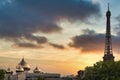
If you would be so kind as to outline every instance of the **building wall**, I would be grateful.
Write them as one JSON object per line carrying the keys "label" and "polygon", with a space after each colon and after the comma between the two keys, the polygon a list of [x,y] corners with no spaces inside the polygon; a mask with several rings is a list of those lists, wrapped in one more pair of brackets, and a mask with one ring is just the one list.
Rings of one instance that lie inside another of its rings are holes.
{"label": "building wall", "polygon": [[5,76],[5,80],[12,80],[11,77],[12,79],[12,74],[6,74]]}
{"label": "building wall", "polygon": [[26,74],[26,79],[29,80],[36,80],[40,77],[45,78],[47,80],[60,80],[60,74],[56,74],[48,73],[30,73]]}
{"label": "building wall", "polygon": [[[26,73],[22,72],[24,73],[19,73],[12,75],[6,75],[6,79],[4,80],[36,80],[40,77],[42,77],[46,79],[47,80],[61,80],[60,75],[60,74],[44,73]],[[8,79],[8,76],[10,76],[10,79]]]}
{"label": "building wall", "polygon": [[25,80],[25,78],[26,78],[24,73],[16,73],[18,74],[10,75],[7,74],[5,80]]}

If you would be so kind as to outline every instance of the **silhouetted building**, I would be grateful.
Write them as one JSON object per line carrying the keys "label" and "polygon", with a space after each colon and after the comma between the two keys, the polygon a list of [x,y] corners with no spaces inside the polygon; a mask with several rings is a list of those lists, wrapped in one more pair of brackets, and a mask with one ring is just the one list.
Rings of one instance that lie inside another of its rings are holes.
{"label": "silhouetted building", "polygon": [[110,21],[111,13],[109,9],[109,3],[108,5],[108,10],[106,14],[107,21],[106,26],[106,31],[105,44],[105,49],[104,54],[103,61],[114,61],[114,55],[113,57],[112,47],[111,34],[111,30]]}
{"label": "silhouetted building", "polygon": [[85,75],[85,71],[83,70],[79,70],[78,73],[78,77],[81,79],[83,79]]}

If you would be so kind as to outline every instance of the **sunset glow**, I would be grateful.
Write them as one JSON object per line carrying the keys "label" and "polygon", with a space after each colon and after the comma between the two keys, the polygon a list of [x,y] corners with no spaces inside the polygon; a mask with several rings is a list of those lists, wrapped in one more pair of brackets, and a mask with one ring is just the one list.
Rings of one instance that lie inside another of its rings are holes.
{"label": "sunset glow", "polygon": [[0,0],[0,68],[8,68],[9,66],[14,70],[19,62],[24,57],[27,62],[32,67],[31,72],[36,66],[40,67],[41,71],[46,72],[54,72],[62,74],[62,75],[77,74],[77,71],[82,69],[82,70],[87,66],[92,66],[95,62],[100,61],[102,61],[102,58],[104,54],[105,42],[106,18],[107,4],[110,3],[110,8],[112,16],[111,17],[112,38],[113,46],[113,53],[115,57],[115,60],[120,60],[120,48],[120,14],[119,5],[120,1],[110,0]]}

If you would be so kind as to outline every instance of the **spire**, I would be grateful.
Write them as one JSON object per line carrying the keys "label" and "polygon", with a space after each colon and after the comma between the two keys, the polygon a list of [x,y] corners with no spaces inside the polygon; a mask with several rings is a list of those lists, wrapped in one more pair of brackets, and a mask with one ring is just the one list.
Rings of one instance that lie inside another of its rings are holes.
{"label": "spire", "polygon": [[111,13],[109,9],[109,2],[108,4],[108,10],[106,14],[107,21],[105,22],[107,22],[106,25],[106,31],[105,44],[105,48],[103,60],[106,61],[114,61],[114,55],[113,57],[112,47],[111,34],[111,30],[110,19]]}
{"label": "spire", "polygon": [[108,4],[108,12],[109,10],[109,2]]}
{"label": "spire", "polygon": [[109,2],[108,5],[108,10],[106,14],[107,18],[108,18],[112,15],[111,14],[109,6]]}

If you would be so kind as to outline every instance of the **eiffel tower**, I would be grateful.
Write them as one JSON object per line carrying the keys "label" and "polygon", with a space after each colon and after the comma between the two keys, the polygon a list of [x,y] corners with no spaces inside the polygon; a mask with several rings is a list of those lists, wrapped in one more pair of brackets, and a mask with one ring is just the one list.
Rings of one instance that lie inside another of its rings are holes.
{"label": "eiffel tower", "polygon": [[105,49],[103,59],[103,61],[114,61],[113,50],[112,52],[112,47],[111,34],[111,30],[110,21],[111,13],[109,9],[109,3],[108,5],[108,11],[106,13],[107,22],[106,25],[106,30],[105,43]]}

